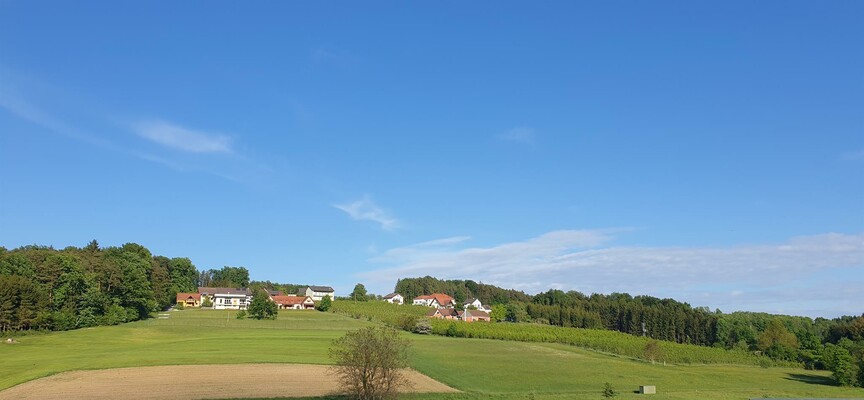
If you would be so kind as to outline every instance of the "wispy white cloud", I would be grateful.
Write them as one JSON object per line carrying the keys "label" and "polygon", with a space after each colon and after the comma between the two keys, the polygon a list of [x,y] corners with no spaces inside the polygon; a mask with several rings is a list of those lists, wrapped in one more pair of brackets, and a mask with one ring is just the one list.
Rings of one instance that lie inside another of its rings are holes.
{"label": "wispy white cloud", "polygon": [[499,139],[505,141],[515,142],[527,144],[535,144],[536,134],[534,129],[529,127],[517,127],[497,136]]}
{"label": "wispy white cloud", "polygon": [[134,130],[138,135],[161,145],[172,149],[196,153],[225,153],[229,154],[233,153],[231,138],[225,135],[194,130],[164,121],[153,120],[151,121],[145,121],[134,124]]}
{"label": "wispy white cloud", "polygon": [[857,150],[859,151],[854,151],[848,152],[841,154],[841,159],[845,161],[860,161],[864,160],[864,150]]}
{"label": "wispy white cloud", "polygon": [[69,138],[86,142],[91,144],[116,150],[118,148],[106,140],[84,132],[62,122],[21,96],[12,91],[5,88],[0,88],[0,109],[4,109],[22,119],[46,129],[51,132],[65,136]]}
{"label": "wispy white cloud", "polygon": [[[726,309],[753,309],[750,303],[757,298],[762,299],[761,311],[779,311],[781,304],[787,312],[813,313],[813,306],[770,295],[784,288],[817,296],[818,291],[811,291],[813,276],[856,275],[858,285],[864,284],[864,234],[852,235],[834,233],[793,238],[779,244],[721,247],[641,247],[611,246],[611,231],[586,231],[566,230],[551,232],[528,240],[489,247],[432,249],[409,246],[389,250],[371,259],[370,263],[390,265],[383,269],[362,273],[362,277],[383,284],[404,277],[430,275],[445,279],[472,279],[534,293],[554,287],[585,292],[609,293],[616,291],[676,298],[693,303]],[[834,302],[820,307],[822,315],[862,311],[843,308],[845,304]],[[849,278],[835,278],[839,283],[850,284]]]}
{"label": "wispy white cloud", "polygon": [[343,211],[349,215],[353,220],[366,220],[378,223],[383,230],[393,230],[399,227],[399,221],[383,209],[375,204],[369,196],[365,196],[360,199],[351,203],[345,204],[334,204],[333,207]]}

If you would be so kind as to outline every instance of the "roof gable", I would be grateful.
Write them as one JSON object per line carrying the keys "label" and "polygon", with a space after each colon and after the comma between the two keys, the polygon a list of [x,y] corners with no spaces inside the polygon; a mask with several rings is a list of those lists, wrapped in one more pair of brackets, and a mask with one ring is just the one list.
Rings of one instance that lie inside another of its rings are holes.
{"label": "roof gable", "polygon": [[273,296],[272,298],[275,303],[285,306],[291,306],[299,304],[303,304],[308,302],[315,303],[310,297],[306,296]]}
{"label": "roof gable", "polygon": [[190,298],[200,301],[201,294],[197,293],[177,293],[176,297],[176,301],[179,302],[188,300]]}

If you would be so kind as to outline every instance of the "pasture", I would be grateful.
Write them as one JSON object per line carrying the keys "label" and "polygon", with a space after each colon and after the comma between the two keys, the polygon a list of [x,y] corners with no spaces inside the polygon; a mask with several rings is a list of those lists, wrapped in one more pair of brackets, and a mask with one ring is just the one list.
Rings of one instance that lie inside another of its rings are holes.
{"label": "pasture", "polygon": [[[485,398],[508,399],[544,398],[557,399],[599,399],[604,382],[610,382],[620,394],[617,398],[642,398],[634,392],[640,385],[657,385],[658,393],[653,399],[740,399],[760,397],[864,397],[863,390],[831,386],[826,372],[786,368],[765,368],[730,365],[670,365],[652,364],[626,357],[605,354],[557,343],[536,343],[404,334],[411,339],[411,366],[421,373],[463,392],[456,394],[414,394],[405,396],[412,399],[476,399]],[[312,311],[282,311],[276,321],[236,320],[230,311],[186,310],[170,313],[169,319],[153,319],[116,326],[22,336],[17,344],[0,345],[0,389],[66,371],[167,365],[240,364],[329,364],[327,353],[331,340],[350,330],[368,326],[370,322],[335,314]],[[166,385],[175,380],[187,385],[195,381],[194,376],[166,378]],[[256,392],[250,392],[247,398],[256,398]]]}

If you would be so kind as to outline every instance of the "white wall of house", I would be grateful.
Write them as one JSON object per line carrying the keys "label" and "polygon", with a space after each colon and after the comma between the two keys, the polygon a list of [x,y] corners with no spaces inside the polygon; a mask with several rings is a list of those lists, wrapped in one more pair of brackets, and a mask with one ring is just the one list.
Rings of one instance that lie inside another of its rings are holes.
{"label": "white wall of house", "polygon": [[247,296],[243,294],[215,294],[213,297],[213,309],[226,309],[245,310],[251,300],[251,296]]}
{"label": "white wall of house", "polygon": [[324,296],[328,296],[332,299],[330,300],[335,300],[335,293],[333,292],[320,292],[314,291],[309,287],[307,287],[305,292],[305,296],[307,296],[311,297],[314,301],[318,301],[322,300]]}
{"label": "white wall of house", "polygon": [[479,299],[474,299],[474,301],[470,303],[465,303],[464,308],[469,308],[467,307],[472,306],[478,309],[482,309],[484,307],[483,306]]}
{"label": "white wall of house", "polygon": [[401,304],[400,305],[404,303],[404,299],[401,295],[397,294],[391,298],[384,300],[390,303],[399,304]]}

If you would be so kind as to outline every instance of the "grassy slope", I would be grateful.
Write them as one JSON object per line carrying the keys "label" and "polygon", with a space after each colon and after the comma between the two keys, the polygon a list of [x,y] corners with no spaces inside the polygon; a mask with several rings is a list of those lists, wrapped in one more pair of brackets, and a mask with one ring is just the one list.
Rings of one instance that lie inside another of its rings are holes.
{"label": "grassy slope", "polygon": [[316,312],[290,313],[285,312],[275,321],[236,320],[225,311],[208,311],[188,310],[172,313],[168,320],[151,319],[112,327],[100,327],[40,335],[24,336],[14,345],[0,345],[0,389],[29,380],[67,370],[178,364],[211,364],[263,362],[328,364],[327,350],[331,340],[342,335],[345,331],[368,325],[366,323],[330,314]]}
{"label": "grassy slope", "polygon": [[[827,379],[825,373],[792,369],[731,366],[662,366],[587,351],[567,345],[410,335],[413,344],[411,362],[416,369],[467,393],[449,397],[455,399],[484,398],[526,398],[533,393],[538,398],[599,398],[603,383],[609,381],[620,392],[637,390],[639,384],[655,384],[660,392],[654,399],[738,399],[768,395],[775,397],[863,397],[864,390],[841,388],[823,384]],[[112,327],[105,327],[22,337],[17,345],[0,345],[0,389],[35,378],[67,370],[153,365],[263,362],[328,363],[327,350],[330,340],[351,329],[367,326],[367,322],[327,313],[283,311],[277,321],[259,321],[227,319],[225,311],[206,311],[189,310],[173,313],[168,320],[150,320]],[[418,399],[442,398],[442,395],[426,396],[409,396]],[[638,398],[634,393],[624,393],[617,398]]]}

